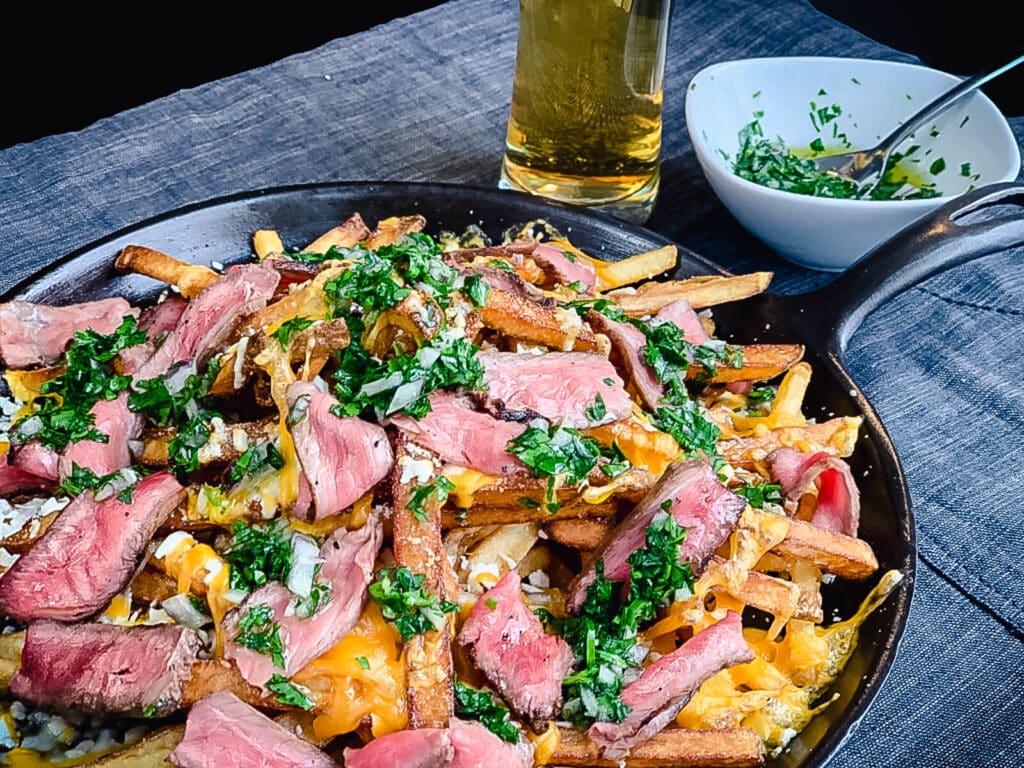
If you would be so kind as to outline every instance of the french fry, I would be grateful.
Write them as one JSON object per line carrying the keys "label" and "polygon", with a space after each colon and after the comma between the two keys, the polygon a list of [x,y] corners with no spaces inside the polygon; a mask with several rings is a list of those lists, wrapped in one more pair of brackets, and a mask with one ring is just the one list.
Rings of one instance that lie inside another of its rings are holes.
{"label": "french fry", "polygon": [[191,299],[195,297],[199,292],[219,279],[220,275],[209,267],[187,263],[159,251],[142,246],[128,245],[123,248],[115,262],[116,269],[123,272],[135,272],[161,281],[176,286],[184,297]]}
{"label": "french fry", "polygon": [[[275,417],[268,417],[258,421],[234,423],[224,429],[222,434],[211,433],[216,437],[198,452],[200,466],[229,464],[235,462],[250,445],[266,441],[276,433],[277,421]],[[153,467],[166,466],[169,460],[169,445],[178,432],[172,427],[149,429],[143,436],[143,450],[138,462],[144,466]]]}
{"label": "french fry", "polygon": [[344,222],[322,234],[304,248],[302,252],[321,254],[326,253],[331,247],[344,248],[351,248],[370,236],[370,231],[359,214],[355,213]]}
{"label": "french fry", "polygon": [[272,255],[284,253],[284,245],[277,231],[273,230],[257,230],[253,235],[252,241],[254,253],[259,261],[263,261]]}
{"label": "french fry", "polygon": [[554,306],[542,305],[527,298],[492,286],[488,293],[486,306],[479,309],[483,324],[509,338],[531,343],[544,345],[556,350],[596,351],[606,355],[610,348],[605,337],[596,335],[574,311]]}
{"label": "french fry", "polygon": [[838,417],[821,423],[798,427],[756,430],[753,436],[730,439],[721,443],[721,452],[728,461],[735,466],[752,467],[777,448],[788,447],[807,453],[825,452],[841,457],[849,457],[853,452],[863,417]]}
{"label": "french fry", "polygon": [[591,258],[597,277],[597,290],[601,292],[644,280],[648,280],[675,267],[678,258],[677,247],[673,245],[667,245],[656,249],[635,255],[619,261],[607,262]]}
{"label": "french fry", "polygon": [[547,764],[558,766],[597,768],[618,768],[623,765],[629,768],[743,768],[762,765],[764,761],[764,747],[758,735],[749,729],[693,730],[670,728],[635,746],[624,762],[601,759],[598,747],[591,741],[585,732],[570,728],[559,727],[559,744]]}
{"label": "french fry", "polygon": [[247,703],[264,709],[279,710],[288,710],[288,706],[280,703],[274,696],[264,697],[261,690],[244,679],[235,664],[223,659],[208,659],[193,662],[190,675],[183,688],[180,707],[187,708],[209,695],[221,691],[229,691]]}
{"label": "french fry", "polygon": [[14,554],[21,554],[28,550],[46,531],[59,514],[58,510],[47,515],[29,520],[17,531],[0,540],[0,546]]}
{"label": "french fry", "polygon": [[369,249],[374,250],[387,245],[395,244],[406,235],[422,231],[426,224],[426,219],[422,216],[417,214],[412,216],[390,217],[379,221],[375,229],[366,238],[363,244]]}
{"label": "french fry", "polygon": [[20,666],[21,654],[25,640],[25,631],[19,631],[0,636],[0,692],[6,692],[9,687],[11,678]]}
{"label": "french fry", "polygon": [[[409,462],[433,462],[429,456],[415,446],[401,433],[396,440],[396,463],[392,476],[394,548],[395,563],[425,576],[424,587],[440,599],[449,598],[445,570],[448,563],[441,536],[441,503],[434,492],[422,500],[422,520],[409,507],[414,491],[409,482],[401,479]],[[416,635],[405,644],[407,692],[406,697],[410,726],[414,728],[446,728],[454,710],[452,679],[453,673],[450,632],[446,629]],[[434,481],[437,475],[436,468],[428,482]]]}
{"label": "french fry", "polygon": [[185,728],[182,724],[160,728],[148,734],[132,746],[105,756],[90,764],[102,768],[165,768],[169,764],[167,758],[183,739]]}
{"label": "french fry", "polygon": [[540,529],[540,524],[533,522],[498,526],[493,532],[483,538],[472,547],[465,550],[465,560],[459,567],[460,582],[468,584],[471,590],[481,592],[495,583],[506,573],[517,565],[537,541]]}
{"label": "french fry", "polygon": [[[799,362],[804,355],[804,347],[800,345],[746,345],[742,348],[742,364],[740,368],[719,364],[715,374],[706,379],[711,382],[722,383],[741,381],[767,381],[780,375]],[[687,379],[701,379],[706,373],[700,365],[691,365],[687,370]]]}
{"label": "french fry", "polygon": [[771,551],[785,557],[805,558],[827,573],[855,580],[865,580],[879,569],[878,561],[870,545],[861,539],[828,530],[804,521],[791,519],[788,532],[784,540]]}
{"label": "french fry", "polygon": [[607,536],[615,522],[614,517],[600,518],[589,517],[583,518],[554,520],[545,526],[545,530],[551,540],[582,552],[589,552],[597,548]]}
{"label": "french fry", "polygon": [[705,574],[718,583],[710,589],[712,593],[723,592],[737,598],[746,605],[765,611],[774,615],[820,623],[823,617],[820,591],[807,589],[796,583],[783,580],[755,570],[744,571],[744,576],[734,588],[729,577],[716,578],[716,571],[725,570],[727,561],[719,557],[714,557],[707,565]]}
{"label": "french fry", "polygon": [[766,290],[773,276],[772,272],[756,272],[737,276],[703,276],[686,279],[660,282],[650,281],[634,288],[624,288],[608,292],[604,297],[613,301],[630,316],[637,317],[655,314],[670,303],[682,299],[687,301],[694,310],[749,298]]}

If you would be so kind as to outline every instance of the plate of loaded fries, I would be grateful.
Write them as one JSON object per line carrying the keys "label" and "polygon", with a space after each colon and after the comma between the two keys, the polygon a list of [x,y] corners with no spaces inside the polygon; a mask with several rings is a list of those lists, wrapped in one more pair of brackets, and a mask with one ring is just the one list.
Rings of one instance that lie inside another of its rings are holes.
{"label": "plate of loaded fries", "polygon": [[844,343],[871,305],[923,276],[900,273],[922,250],[921,237],[898,238],[863,262],[863,270],[811,295],[783,296],[769,292],[770,272],[734,275],[648,230],[513,192],[439,184],[351,183],[264,190],[174,211],[75,252],[0,300],[3,415],[0,464],[0,765],[127,766],[784,766],[820,764],[836,751],[868,708],[894,658],[910,607],[916,546],[909,497],[895,450],[876,414],[841,366]]}

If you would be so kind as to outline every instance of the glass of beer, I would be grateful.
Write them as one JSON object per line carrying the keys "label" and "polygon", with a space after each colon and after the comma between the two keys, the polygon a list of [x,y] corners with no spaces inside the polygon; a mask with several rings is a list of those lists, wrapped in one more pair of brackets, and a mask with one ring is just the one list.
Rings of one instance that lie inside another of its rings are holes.
{"label": "glass of beer", "polygon": [[644,223],[650,214],[658,192],[662,127],[663,82],[671,0],[520,0],[518,43],[513,91],[500,182],[500,187],[517,189],[568,203],[599,208],[629,221]]}

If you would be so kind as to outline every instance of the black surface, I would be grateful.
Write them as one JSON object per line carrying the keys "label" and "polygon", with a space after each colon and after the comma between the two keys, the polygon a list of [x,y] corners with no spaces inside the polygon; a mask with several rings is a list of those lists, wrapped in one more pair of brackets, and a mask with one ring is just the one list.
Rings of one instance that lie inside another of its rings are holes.
{"label": "black surface", "polygon": [[[483,219],[483,228],[495,239],[510,225],[542,217],[564,231],[571,230],[575,244],[601,258],[615,259],[667,244],[665,237],[599,214],[550,203],[516,192],[435,184],[347,183],[268,190],[193,206],[141,224],[82,249],[17,287],[0,301],[15,297],[59,305],[121,294],[134,303],[150,302],[164,286],[140,275],[118,275],[112,266],[120,249],[129,244],[146,245],[198,264],[218,261],[228,264],[249,259],[251,234],[259,228],[277,229],[286,245],[300,247],[357,210],[369,223],[390,215],[418,212],[427,217],[431,234],[443,229],[458,231]],[[859,643],[836,687],[843,696],[816,718],[773,765],[782,767],[820,765],[832,754],[869,706],[890,667],[909,612],[916,565],[915,532],[908,491],[894,447],[878,417],[843,369],[831,325],[807,322],[800,312],[828,299],[827,292],[806,297],[765,295],[735,305],[715,308],[719,336],[739,342],[782,340],[807,344],[807,359],[817,373],[804,403],[808,415],[864,415],[863,436],[850,463],[863,497],[860,535],[872,545],[882,570],[899,569],[907,579],[862,626]],[[826,593],[826,616],[835,608],[841,616],[850,617],[878,577],[866,583],[839,582]],[[716,265],[682,248],[676,277],[721,273]],[[885,283],[892,267],[900,264],[879,251],[869,267]],[[912,238],[903,238],[903,250],[912,249]]]}

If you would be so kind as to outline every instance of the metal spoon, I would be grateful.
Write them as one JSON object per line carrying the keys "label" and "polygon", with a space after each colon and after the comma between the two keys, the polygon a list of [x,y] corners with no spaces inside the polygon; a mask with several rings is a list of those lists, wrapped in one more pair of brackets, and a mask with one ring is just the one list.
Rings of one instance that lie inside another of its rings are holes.
{"label": "metal spoon", "polygon": [[881,178],[891,151],[906,139],[923,124],[957,103],[984,84],[1024,62],[1024,54],[992,70],[984,71],[962,81],[934,99],[910,117],[873,148],[814,158],[817,170],[833,172],[848,178],[857,183],[863,192],[869,191]]}

